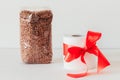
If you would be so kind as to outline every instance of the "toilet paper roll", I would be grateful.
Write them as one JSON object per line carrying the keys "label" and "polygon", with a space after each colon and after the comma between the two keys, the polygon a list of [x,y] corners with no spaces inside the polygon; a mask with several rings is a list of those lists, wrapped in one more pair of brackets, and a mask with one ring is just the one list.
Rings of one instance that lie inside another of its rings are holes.
{"label": "toilet paper roll", "polygon": [[[81,57],[78,58],[70,62],[66,62],[64,59],[64,68],[68,71],[66,72],[79,73],[83,73],[87,71],[88,68],[88,70],[96,68],[97,64],[97,60],[96,56],[87,52],[86,52],[84,57],[85,59],[86,64],[84,64],[81,60],[80,62],[81,58]],[[86,42],[85,37],[84,35],[65,35],[63,39],[63,49],[64,55],[66,54],[69,52],[67,51],[68,49],[69,48],[73,46],[75,46],[83,48],[86,46]],[[66,56],[64,56],[62,56],[64,57]]]}

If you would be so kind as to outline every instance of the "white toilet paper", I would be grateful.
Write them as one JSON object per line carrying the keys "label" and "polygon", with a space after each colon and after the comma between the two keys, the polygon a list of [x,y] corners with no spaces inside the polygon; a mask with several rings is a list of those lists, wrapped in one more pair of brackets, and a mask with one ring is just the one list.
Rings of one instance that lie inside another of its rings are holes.
{"label": "white toilet paper", "polygon": [[[88,70],[96,68],[97,64],[97,59],[95,55],[91,54],[86,52],[84,57],[85,59],[86,64],[81,61],[81,57],[80,57],[76,59],[71,61],[72,62],[66,62],[64,59],[64,68],[65,68],[67,72],[74,73],[83,73],[87,71]],[[79,47],[84,48],[86,43],[85,44],[86,39],[85,41],[85,36],[81,35],[65,35],[63,39],[63,44],[65,44],[69,46],[68,48],[74,46],[75,46]],[[65,50],[64,48],[63,50]],[[63,57],[65,57],[64,55]]]}

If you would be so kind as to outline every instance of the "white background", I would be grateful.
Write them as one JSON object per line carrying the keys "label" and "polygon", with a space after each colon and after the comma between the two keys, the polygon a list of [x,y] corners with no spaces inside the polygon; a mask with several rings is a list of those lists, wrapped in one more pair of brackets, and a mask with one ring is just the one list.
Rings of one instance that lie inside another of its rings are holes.
{"label": "white background", "polygon": [[120,31],[120,0],[11,0],[0,0],[0,47],[3,48],[18,48],[19,46],[19,13],[21,8],[27,6],[35,6],[39,7],[46,6],[50,7],[52,9],[54,16],[53,23],[53,47],[56,48],[61,48],[62,46],[62,39],[64,34],[85,34],[87,30],[90,30],[99,31],[103,33],[103,35],[101,39],[98,44],[101,48],[120,48],[120,35],[119,37]]}

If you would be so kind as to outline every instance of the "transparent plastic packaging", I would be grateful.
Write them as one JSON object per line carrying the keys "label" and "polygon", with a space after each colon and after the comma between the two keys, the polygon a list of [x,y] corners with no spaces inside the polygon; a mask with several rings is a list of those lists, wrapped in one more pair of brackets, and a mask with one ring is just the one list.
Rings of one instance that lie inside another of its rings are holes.
{"label": "transparent plastic packaging", "polygon": [[51,62],[52,58],[52,31],[51,33],[52,27],[52,22],[51,24],[53,16],[53,15],[51,10],[47,9],[42,9],[38,10],[40,9],[35,10],[27,9],[23,9],[22,11],[21,9],[20,16],[20,43],[21,51],[21,55],[23,62],[27,63],[38,64],[46,64]]}

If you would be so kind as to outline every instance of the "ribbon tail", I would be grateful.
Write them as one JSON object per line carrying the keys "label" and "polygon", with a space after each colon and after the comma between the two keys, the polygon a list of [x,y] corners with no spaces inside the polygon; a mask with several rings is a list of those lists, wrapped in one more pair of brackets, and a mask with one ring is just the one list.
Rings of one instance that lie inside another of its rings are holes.
{"label": "ribbon tail", "polygon": [[88,52],[93,54],[97,56],[98,58],[97,73],[98,72],[99,73],[101,71],[106,67],[110,65],[110,63],[102,53],[98,48],[99,47],[95,46],[90,50]]}
{"label": "ribbon tail", "polygon": [[85,65],[86,63],[84,57],[85,53],[81,55],[81,60]]}
{"label": "ribbon tail", "polygon": [[110,65],[110,63],[102,53],[98,48],[98,66],[97,71],[98,73],[106,67]]}
{"label": "ribbon tail", "polygon": [[77,74],[72,74],[68,73],[67,76],[74,78],[78,78],[83,77],[87,75],[87,72],[83,73]]}

